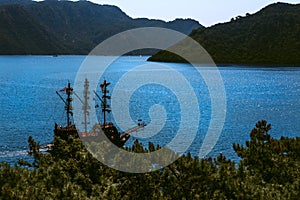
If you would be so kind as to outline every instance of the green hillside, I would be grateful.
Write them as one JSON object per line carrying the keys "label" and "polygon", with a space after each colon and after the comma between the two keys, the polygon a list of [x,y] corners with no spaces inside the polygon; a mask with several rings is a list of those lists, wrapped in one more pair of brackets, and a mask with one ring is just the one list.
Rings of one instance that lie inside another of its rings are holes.
{"label": "green hillside", "polygon": [[17,5],[10,6],[0,6],[0,13],[0,50],[1,54],[47,54],[45,53],[52,54],[58,52],[64,49],[64,47],[60,45],[54,37],[49,35],[46,30],[41,27],[37,21],[25,10],[21,6]]}
{"label": "green hillside", "polygon": [[[244,17],[239,16],[226,23],[218,24],[208,28],[195,30],[189,35],[204,47],[212,57],[216,63],[221,64],[300,64],[300,4],[294,5],[282,3],[278,3],[267,6],[253,15],[247,13]],[[148,60],[154,61],[183,62],[185,61],[167,52],[159,52]]]}
{"label": "green hillside", "polygon": [[39,2],[34,2],[26,0],[16,0],[8,1],[2,0],[0,3],[1,16],[0,23],[0,33],[1,37],[0,42],[0,54],[87,54],[97,45],[109,37],[120,32],[134,28],[151,26],[169,28],[188,34],[193,30],[202,27],[197,21],[190,19],[178,19],[171,22],[166,22],[161,20],[139,19],[134,19],[128,16],[116,6],[94,4],[88,1],[76,1],[78,2],[50,0]]}

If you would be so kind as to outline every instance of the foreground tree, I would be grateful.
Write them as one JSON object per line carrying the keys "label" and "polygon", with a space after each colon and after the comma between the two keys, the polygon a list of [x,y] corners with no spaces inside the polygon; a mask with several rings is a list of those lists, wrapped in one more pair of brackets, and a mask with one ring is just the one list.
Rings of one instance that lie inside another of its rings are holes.
{"label": "foreground tree", "polygon": [[[275,139],[270,136],[271,125],[264,121],[259,121],[250,134],[250,140],[246,142],[246,147],[234,143],[233,148],[242,159],[238,165],[221,155],[214,159],[199,160],[197,157],[193,157],[188,153],[169,166],[161,170],[149,173],[139,174],[124,173],[110,168],[97,161],[85,148],[80,140],[71,136],[64,140],[60,138],[55,138],[53,149],[47,154],[39,152],[39,146],[33,139],[29,137],[29,154],[33,157],[32,161],[21,160],[13,167],[4,163],[0,163],[0,199],[250,199],[297,199],[300,195],[300,138],[285,138]],[[137,140],[132,147],[126,150],[139,153],[158,150],[159,146],[155,147],[151,142],[146,149]]]}

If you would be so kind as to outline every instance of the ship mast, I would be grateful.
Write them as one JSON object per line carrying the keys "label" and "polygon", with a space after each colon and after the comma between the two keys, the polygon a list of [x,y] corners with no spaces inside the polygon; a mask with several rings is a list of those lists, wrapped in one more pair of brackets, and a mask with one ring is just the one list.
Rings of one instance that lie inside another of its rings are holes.
{"label": "ship mast", "polygon": [[90,92],[89,91],[89,82],[86,78],[85,80],[84,89],[83,93],[84,95],[84,100],[82,110],[83,108],[84,116],[84,122],[82,122],[84,125],[84,132],[87,133],[87,125],[91,123],[87,119],[89,115],[89,111],[90,107],[88,101]]}
{"label": "ship mast", "polygon": [[107,103],[107,99],[109,99],[112,97],[108,96],[109,91],[107,90],[107,86],[111,84],[105,80],[104,81],[101,85],[100,83],[100,87],[102,91],[103,96],[102,97],[102,104],[103,120],[103,124],[105,127],[106,123],[106,112],[111,112],[110,108],[109,110],[109,105]]}
{"label": "ship mast", "polygon": [[69,81],[68,83],[68,87],[66,89],[67,98],[66,101],[66,109],[65,107],[67,114],[67,125],[70,126],[71,124],[70,116],[73,116],[72,107],[71,103],[73,99],[71,98],[71,94],[73,90],[73,88],[71,88],[70,83]]}
{"label": "ship mast", "polygon": [[65,104],[65,108],[67,117],[67,126],[70,126],[71,124],[71,116],[73,116],[73,114],[72,109],[73,111],[72,105],[71,103],[73,99],[71,97],[72,91],[73,93],[73,88],[71,86],[69,81],[68,83],[68,87],[65,88],[59,91],[65,91],[67,96],[66,101],[58,92],[57,90],[56,93]]}

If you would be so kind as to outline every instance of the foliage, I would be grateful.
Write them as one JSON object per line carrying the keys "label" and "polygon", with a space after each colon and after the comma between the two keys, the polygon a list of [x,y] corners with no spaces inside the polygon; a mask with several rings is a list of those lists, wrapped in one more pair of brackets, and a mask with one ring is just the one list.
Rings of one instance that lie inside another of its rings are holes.
{"label": "foliage", "polygon": [[5,1],[1,2],[11,5],[0,5],[0,54],[32,54],[41,55],[48,54],[52,55],[59,54],[67,54],[78,55],[87,54],[97,45],[109,37],[126,30],[142,27],[157,27],[170,28],[188,34],[193,30],[202,26],[197,21],[190,19],[179,19],[169,22],[158,20],[152,20],[144,18],[140,19],[133,19],[127,15],[116,6],[94,4],[88,1],[76,1],[78,2],[66,1],[50,0],[38,2],[25,0],[9,0],[9,2]]}
{"label": "foliage", "polygon": [[[250,140],[246,142],[246,146],[234,144],[233,148],[242,159],[238,166],[221,154],[217,158],[201,159],[192,156],[188,153],[164,169],[149,173],[141,174],[133,174],[121,172],[110,168],[97,161],[85,148],[80,140],[71,136],[66,141],[55,137],[53,150],[46,154],[39,151],[39,146],[30,136],[29,141],[29,152],[34,158],[33,164],[20,160],[19,164],[12,167],[4,163],[0,164],[0,199],[7,199],[297,199],[300,194],[300,138],[285,138],[275,139],[270,136],[271,125],[264,121],[259,121],[250,134]],[[126,150],[139,153],[158,150],[160,147],[149,142],[148,149],[144,148],[137,140],[132,147]]]}
{"label": "foliage", "polygon": [[[247,13],[245,17],[239,16],[229,22],[215,25],[211,27],[195,30],[189,35],[201,45],[203,46],[217,64],[287,64],[300,65],[300,44],[299,40],[300,30],[300,4],[293,5],[282,3],[275,3],[264,8],[260,11],[251,15]],[[180,62],[186,62],[177,56],[166,51],[160,51],[148,60],[155,61]]]}

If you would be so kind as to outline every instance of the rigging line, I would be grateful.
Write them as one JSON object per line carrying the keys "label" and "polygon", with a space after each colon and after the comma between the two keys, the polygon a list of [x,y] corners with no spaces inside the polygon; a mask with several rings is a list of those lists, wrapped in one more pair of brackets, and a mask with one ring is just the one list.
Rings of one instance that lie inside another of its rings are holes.
{"label": "rigging line", "polygon": [[65,110],[60,111],[62,112],[60,119],[61,123],[63,121],[65,121]]}
{"label": "rigging line", "polygon": [[49,124],[50,122],[53,123],[52,119],[54,119],[54,115],[55,109],[56,111],[59,104],[58,103],[54,103],[54,108],[53,108],[51,113],[47,119],[45,125],[43,126],[43,130],[47,129],[45,128],[49,126],[47,125],[51,125]]}
{"label": "rigging line", "polygon": [[[60,119],[60,122],[65,121],[65,116],[66,112],[65,114],[65,109],[63,106],[63,109],[58,109],[61,110],[61,114],[62,113],[59,119]],[[56,104],[59,105],[59,103]],[[63,105],[65,105],[64,103]]]}

